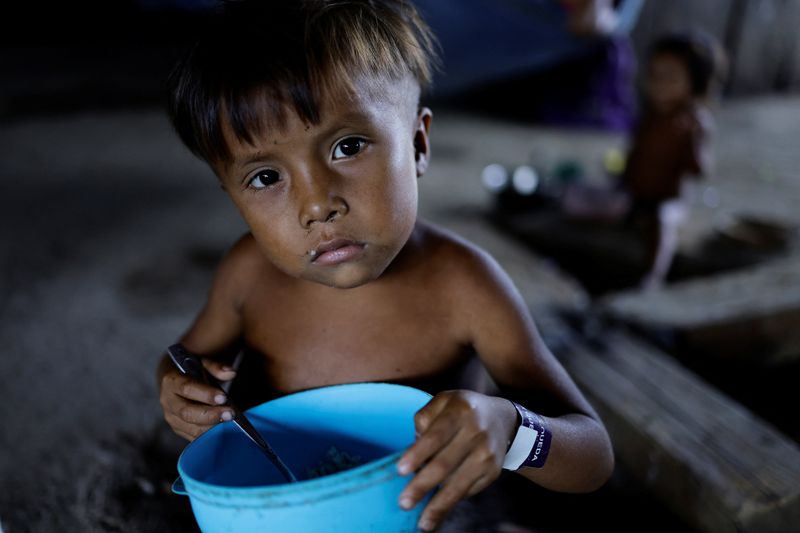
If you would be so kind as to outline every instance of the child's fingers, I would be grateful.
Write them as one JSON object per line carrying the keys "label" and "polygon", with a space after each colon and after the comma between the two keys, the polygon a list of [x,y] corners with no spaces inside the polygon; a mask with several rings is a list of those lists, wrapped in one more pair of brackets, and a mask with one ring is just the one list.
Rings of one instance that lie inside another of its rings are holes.
{"label": "child's fingers", "polygon": [[179,436],[187,440],[192,441],[208,428],[188,424],[172,414],[165,417],[167,422],[175,433]]}
{"label": "child's fingers", "polygon": [[230,407],[217,407],[185,401],[176,397],[176,399],[165,406],[165,419],[170,426],[178,435],[191,440],[214,425],[222,421],[231,420],[234,414]]}
{"label": "child's fingers", "polygon": [[234,368],[221,362],[207,358],[203,358],[202,361],[204,367],[214,378],[221,382],[226,382],[235,378],[236,372]]}
{"label": "child's fingers", "polygon": [[450,397],[448,393],[444,392],[437,395],[433,398],[415,414],[414,418],[415,428],[418,435],[424,433],[433,421],[445,407],[449,401]]}
{"label": "child's fingers", "polygon": [[199,425],[191,424],[170,413],[170,414],[165,415],[165,419],[172,429],[177,435],[190,441],[193,440],[213,426],[214,425]]}
{"label": "child's fingers", "polygon": [[162,380],[160,400],[164,413],[165,419],[175,433],[184,438],[192,440],[220,421],[231,420],[234,415],[233,410],[228,406],[222,405],[227,402],[227,398],[223,391],[209,385],[196,381],[175,371],[165,374]]}
{"label": "child's fingers", "polygon": [[430,531],[436,528],[459,502],[470,494],[475,485],[481,485],[482,490],[488,483],[484,484],[484,478],[489,478],[484,473],[489,465],[484,463],[493,463],[493,459],[485,459],[481,455],[473,454],[466,458],[435,494],[424,510],[418,524],[419,528],[425,531]]}
{"label": "child's fingers", "polygon": [[224,391],[212,386],[193,379],[189,377],[178,374],[170,377],[173,381],[171,387],[177,395],[188,400],[211,405],[221,405],[227,403],[227,397]]}
{"label": "child's fingers", "polygon": [[470,439],[464,432],[460,432],[419,471],[403,490],[400,497],[400,503],[401,507],[408,509],[413,507],[431,490],[458,471],[465,460],[469,457],[471,450]]}
{"label": "child's fingers", "polygon": [[411,447],[406,451],[398,462],[398,472],[403,475],[416,471],[427,461],[445,447],[458,433],[460,426],[456,417],[452,412],[443,412],[436,417],[425,430],[421,431],[419,437]]}
{"label": "child's fingers", "polygon": [[[450,399],[449,393],[445,392],[437,395],[415,414],[414,419],[417,441],[405,453],[398,462],[398,469],[402,476],[418,469],[424,462],[441,448],[443,444],[437,446],[437,441],[449,441],[455,434],[458,428],[456,421],[452,420],[450,424],[445,423],[435,432],[428,434],[430,426],[444,413]],[[427,435],[423,440],[422,435]]]}
{"label": "child's fingers", "polygon": [[183,421],[193,425],[209,426],[224,421],[233,419],[233,412],[230,408],[224,407],[214,407],[201,404],[192,404],[187,402],[184,406],[180,407],[177,412],[178,417]]}

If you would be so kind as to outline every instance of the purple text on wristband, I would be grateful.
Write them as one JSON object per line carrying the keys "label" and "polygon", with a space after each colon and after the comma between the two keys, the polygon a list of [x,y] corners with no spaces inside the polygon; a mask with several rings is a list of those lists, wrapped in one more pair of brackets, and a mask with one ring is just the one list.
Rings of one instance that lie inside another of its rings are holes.
{"label": "purple text on wristband", "polygon": [[551,443],[552,435],[544,423],[543,419],[537,414],[512,401],[520,415],[523,426],[530,428],[537,433],[537,438],[528,456],[521,466],[525,466],[535,468],[542,468],[544,465],[548,456]]}

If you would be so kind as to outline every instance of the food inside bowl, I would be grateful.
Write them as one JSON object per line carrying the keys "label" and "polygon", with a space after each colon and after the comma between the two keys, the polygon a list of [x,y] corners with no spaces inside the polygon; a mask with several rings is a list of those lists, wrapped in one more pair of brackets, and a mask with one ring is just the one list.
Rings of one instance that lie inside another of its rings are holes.
{"label": "food inside bowl", "polygon": [[341,472],[359,466],[365,463],[359,455],[352,455],[340,450],[336,446],[331,446],[317,466],[306,469],[307,479],[313,479]]}

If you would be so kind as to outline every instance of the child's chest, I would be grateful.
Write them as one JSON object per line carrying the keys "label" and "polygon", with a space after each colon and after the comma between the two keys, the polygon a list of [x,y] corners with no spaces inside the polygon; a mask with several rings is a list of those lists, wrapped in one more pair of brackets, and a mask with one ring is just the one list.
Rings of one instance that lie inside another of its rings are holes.
{"label": "child's chest", "polygon": [[279,391],[284,392],[338,383],[358,381],[411,381],[421,379],[437,379],[458,367],[470,353],[468,339],[460,330],[457,312],[440,299],[432,299],[430,294],[413,290],[387,298],[329,302],[301,300],[297,301],[274,294],[269,303],[254,301],[245,309],[245,340],[249,348],[264,356],[267,377],[272,387]]}

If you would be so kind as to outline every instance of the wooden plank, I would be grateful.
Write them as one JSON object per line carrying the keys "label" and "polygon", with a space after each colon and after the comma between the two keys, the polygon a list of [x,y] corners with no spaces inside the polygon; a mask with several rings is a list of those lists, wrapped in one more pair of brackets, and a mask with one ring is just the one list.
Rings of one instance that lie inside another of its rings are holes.
{"label": "wooden plank", "polygon": [[616,319],[641,327],[659,330],[668,330],[677,333],[692,351],[714,357],[758,360],[767,363],[785,362],[800,357],[800,255],[794,255],[745,270],[672,284],[656,291],[619,293],[607,297],[598,304],[603,313]]}
{"label": "wooden plank", "polygon": [[795,30],[800,24],[800,2],[786,2],[784,9],[786,13],[783,21],[783,27],[779,30],[784,34],[785,42],[785,58],[781,69],[779,83],[779,89],[796,92],[800,87],[800,32]]}
{"label": "wooden plank", "polygon": [[736,94],[761,93],[787,87],[794,75],[791,71],[797,50],[796,45],[799,38],[796,29],[800,23],[800,12],[797,8],[797,2],[789,2],[782,0],[745,1],[741,26],[737,35],[735,55],[732,59],[731,70],[732,78],[730,82],[731,88]]}
{"label": "wooden plank", "polygon": [[579,279],[592,292],[605,292],[635,285],[643,274],[645,267],[645,252],[643,243],[634,231],[614,225],[588,221],[569,220],[558,210],[551,206],[518,213],[497,213],[491,220],[499,227],[531,248],[553,257],[566,270]]}
{"label": "wooden plank", "polygon": [[700,530],[711,532],[780,532],[797,531],[800,524],[800,446],[695,376],[666,355],[624,333],[609,332],[604,337],[608,348],[601,353],[579,342],[558,351],[559,358],[602,416],[610,432],[619,462],[671,509]]}
{"label": "wooden plank", "polygon": [[[631,226],[598,221],[569,219],[555,206],[545,205],[522,212],[510,213],[499,211],[492,215],[492,222],[530,247],[552,256],[594,293],[604,293],[638,285],[646,270],[645,255],[645,237],[641,230]],[[761,234],[753,230],[753,235],[765,239],[764,245],[749,244],[726,235],[707,221],[695,220],[690,219],[680,227],[678,245],[670,272],[669,279],[705,276],[750,267],[776,258],[791,246],[797,247],[790,223],[776,220],[772,221],[762,218],[749,224],[764,223],[776,228],[774,233],[785,230],[786,237],[773,237],[774,242],[766,243],[767,233]],[[732,219],[731,228],[746,224],[744,220]]]}
{"label": "wooden plank", "polygon": [[544,248],[563,251],[565,253],[579,253],[584,256],[596,258],[604,263],[614,263],[624,268],[640,267],[644,260],[644,248],[635,231],[621,226],[594,221],[582,221],[569,219],[557,208],[549,207],[527,212],[512,214],[504,214],[496,219],[505,229],[533,243],[537,243]]}

